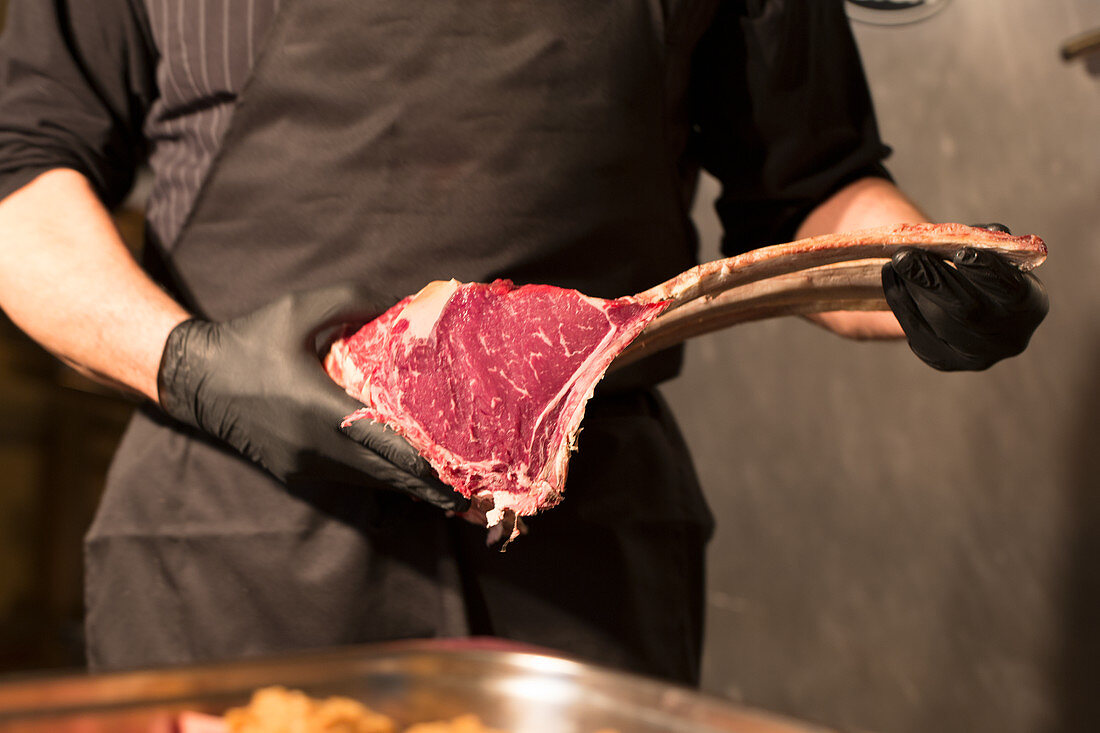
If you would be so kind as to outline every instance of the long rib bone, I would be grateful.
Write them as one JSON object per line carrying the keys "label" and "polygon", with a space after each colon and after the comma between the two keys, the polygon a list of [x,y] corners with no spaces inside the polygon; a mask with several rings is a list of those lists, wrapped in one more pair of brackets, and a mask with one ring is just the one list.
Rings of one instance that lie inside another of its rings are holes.
{"label": "long rib bone", "polygon": [[724,291],[701,296],[657,317],[613,362],[612,369],[616,369],[653,353],[706,333],[753,320],[834,310],[888,310],[881,287],[881,269],[886,259],[874,259],[830,264],[776,276],[734,287]]}
{"label": "long rib bone", "polygon": [[1046,248],[1042,240],[1034,235],[1016,236],[958,224],[900,224],[839,234],[824,235],[758,249],[730,258],[704,263],[635,296],[646,303],[670,299],[673,303],[660,318],[666,317],[687,302],[750,282],[837,262],[873,258],[888,258],[904,246],[916,246],[946,257],[965,247],[994,250],[1005,256],[1023,270],[1029,270],[1041,264],[1046,258]]}
{"label": "long rib bone", "polygon": [[881,266],[904,246],[917,246],[948,258],[964,247],[997,251],[1026,272],[1045,262],[1047,251],[1042,239],[1033,235],[1016,236],[958,224],[900,224],[883,227],[816,237],[754,250],[731,258],[704,263],[635,296],[642,301],[671,300],[671,305],[612,363],[614,370],[645,356],[699,335],[747,321],[772,317],[836,310],[888,310],[881,288]]}

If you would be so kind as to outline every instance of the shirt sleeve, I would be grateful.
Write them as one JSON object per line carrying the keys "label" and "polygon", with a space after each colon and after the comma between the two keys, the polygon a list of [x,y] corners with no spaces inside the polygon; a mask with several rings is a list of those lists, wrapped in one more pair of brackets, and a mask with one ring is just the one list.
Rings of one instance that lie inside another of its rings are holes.
{"label": "shirt sleeve", "polygon": [[43,172],[54,168],[73,168],[86,176],[107,206],[119,204],[131,187],[136,167],[144,157],[143,119],[155,95],[155,54],[140,0],[11,0],[0,48],[0,198],[4,198]]}
{"label": "shirt sleeve", "polygon": [[723,184],[716,208],[724,230],[722,248],[728,255],[792,239],[799,224],[815,206],[844,185],[864,176],[890,177],[881,161],[891,152],[880,140],[870,96],[858,53],[841,0],[741,0],[721,3],[693,58],[691,101],[693,144],[701,165]]}

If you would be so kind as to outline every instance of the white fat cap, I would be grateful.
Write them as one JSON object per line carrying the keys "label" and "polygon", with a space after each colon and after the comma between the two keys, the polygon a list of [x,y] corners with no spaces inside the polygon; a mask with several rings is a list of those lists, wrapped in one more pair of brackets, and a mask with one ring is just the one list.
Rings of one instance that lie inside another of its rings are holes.
{"label": "white fat cap", "polygon": [[452,279],[448,281],[433,281],[420,290],[403,309],[399,317],[409,322],[408,334],[418,339],[428,339],[444,308],[460,285],[457,280]]}

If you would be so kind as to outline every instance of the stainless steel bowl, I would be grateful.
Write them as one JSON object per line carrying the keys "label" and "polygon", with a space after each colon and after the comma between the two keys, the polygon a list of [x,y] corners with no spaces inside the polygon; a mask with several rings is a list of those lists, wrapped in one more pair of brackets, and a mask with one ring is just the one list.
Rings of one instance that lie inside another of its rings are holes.
{"label": "stainless steel bowl", "polygon": [[518,733],[594,733],[604,727],[624,733],[721,732],[754,733],[821,733],[822,729],[751,710],[677,686],[584,663],[500,641],[471,639],[399,642],[280,657],[169,669],[97,675],[64,675],[0,682],[0,732],[12,733],[173,733],[178,713],[187,710],[215,714],[247,702],[253,689],[274,684],[300,689],[314,696],[346,695],[392,717],[402,725],[475,713],[488,725]]}

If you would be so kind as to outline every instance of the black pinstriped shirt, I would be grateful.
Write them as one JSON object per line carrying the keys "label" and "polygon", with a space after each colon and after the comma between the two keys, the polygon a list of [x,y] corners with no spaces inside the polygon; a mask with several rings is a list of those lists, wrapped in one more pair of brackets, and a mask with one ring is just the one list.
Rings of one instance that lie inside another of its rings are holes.
{"label": "black pinstriped shirt", "polygon": [[[170,249],[212,160],[280,0],[11,0],[7,27],[0,43],[0,199],[51,167],[72,167],[86,175],[109,206],[125,198],[138,165],[146,159],[155,177],[147,214],[153,246]],[[860,62],[839,0],[809,3],[786,0],[726,0],[695,56],[691,115],[722,137],[703,135],[690,149],[707,153],[698,163],[721,179],[724,194],[717,207],[725,228],[727,253],[787,239],[811,207],[845,182],[864,175],[887,175],[880,162],[889,151],[880,141]],[[790,110],[814,109],[812,116]]]}

